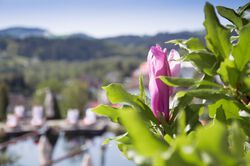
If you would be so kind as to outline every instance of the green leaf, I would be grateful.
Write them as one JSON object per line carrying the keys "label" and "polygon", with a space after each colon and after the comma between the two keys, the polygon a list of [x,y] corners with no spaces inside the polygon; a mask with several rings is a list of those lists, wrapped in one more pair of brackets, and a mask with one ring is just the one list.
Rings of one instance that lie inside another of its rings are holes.
{"label": "green leaf", "polygon": [[196,38],[191,38],[187,40],[183,43],[187,45],[185,46],[190,50],[194,51],[201,50],[205,49],[205,47],[203,43],[202,43],[200,39]]}
{"label": "green leaf", "polygon": [[120,109],[115,108],[105,105],[100,105],[92,109],[92,111],[100,115],[102,115],[108,117],[114,122],[118,122],[119,112],[120,111],[122,110]]}
{"label": "green leaf", "polygon": [[225,116],[226,120],[233,119],[238,119],[240,118],[239,114],[239,110],[240,110],[236,104],[234,102],[223,99],[222,99],[220,100],[219,100],[215,103],[214,104],[210,104],[208,107],[209,111],[209,115],[211,118],[215,118],[220,111],[223,111]]}
{"label": "green leaf", "polygon": [[139,92],[140,90],[139,97],[140,97],[142,101],[146,102],[147,100],[146,91],[145,90],[143,77],[142,74],[139,78]]}
{"label": "green leaf", "polygon": [[188,95],[186,91],[180,91],[176,93],[174,101],[177,101],[177,105],[174,110],[173,115],[175,117],[177,113],[178,113],[180,109],[183,109],[192,101],[193,97],[189,95]]}
{"label": "green leaf", "polygon": [[185,110],[186,118],[186,124],[189,125],[189,128],[186,128],[186,132],[188,132],[192,131],[198,126],[200,126],[199,116],[200,112],[200,109],[205,105],[201,104],[191,104],[187,105],[187,106]]}
{"label": "green leaf", "polygon": [[178,131],[177,129],[178,135],[183,135],[187,132],[185,132],[186,122],[186,116],[184,112],[182,110],[178,115],[178,120],[177,118],[178,122]]}
{"label": "green leaf", "polygon": [[243,79],[243,81],[246,86],[246,91],[250,92],[250,77],[247,77]]}
{"label": "green leaf", "polygon": [[126,91],[121,84],[114,83],[102,88],[106,91],[107,96],[111,103],[116,104],[126,104],[126,103],[133,106],[136,109],[141,112],[142,116],[146,116],[148,121],[152,120],[151,121],[157,124],[158,122],[156,118],[154,116],[151,110],[138,96],[134,95],[131,94]]}
{"label": "green leaf", "polygon": [[213,76],[215,73],[217,69],[218,63],[215,56],[202,52],[193,52],[183,57],[183,60],[186,61],[191,61],[194,65],[195,66],[201,71],[211,76]]}
{"label": "green leaf", "polygon": [[238,14],[242,16],[243,15],[245,11],[250,9],[250,2],[248,2],[248,3],[241,7],[239,7],[238,12]]}
{"label": "green leaf", "polygon": [[163,76],[158,77],[166,84],[173,87],[179,87],[179,86],[183,87],[187,87],[191,86],[195,84],[197,80],[194,79],[182,78],[173,77]]}
{"label": "green leaf", "polygon": [[106,91],[106,94],[108,98],[112,104],[124,103],[133,104],[131,105],[135,104],[136,100],[137,100],[137,96],[131,94],[126,91],[121,84],[113,83],[105,87],[102,88]]}
{"label": "green leaf", "polygon": [[210,125],[204,128],[200,128],[197,132],[197,148],[201,150],[203,152],[205,152],[207,157],[210,157],[210,163],[206,165],[233,165],[234,161],[234,160],[230,154],[230,151],[228,147],[228,143],[227,138],[228,138],[228,134],[226,126],[218,122],[214,122],[214,124],[210,124]]}
{"label": "green leaf", "polygon": [[244,145],[246,140],[246,136],[241,128],[238,123],[234,122],[231,126],[230,131],[229,142],[231,150],[234,156],[236,156],[240,158],[240,157],[244,156],[245,151],[244,148],[245,150],[245,145]]}
{"label": "green leaf", "polygon": [[219,61],[222,61],[224,58],[229,57],[231,51],[230,34],[230,30],[227,29],[221,25],[216,15],[214,8],[211,4],[207,2],[205,6],[205,20],[204,25],[206,29],[207,33],[206,38],[207,47],[213,52]]}
{"label": "green leaf", "polygon": [[175,140],[168,134],[167,133],[164,137],[164,139],[167,143],[171,145],[171,143]]}
{"label": "green leaf", "polygon": [[206,99],[211,101],[215,101],[221,99],[231,99],[230,97],[225,94],[225,92],[213,89],[193,89],[195,90],[190,90],[186,92],[186,95],[202,99]]}
{"label": "green leaf", "polygon": [[182,41],[186,41],[182,39],[173,39],[175,40],[171,40],[164,42],[167,43],[178,45],[180,45],[184,42]]}
{"label": "green leaf", "polygon": [[165,166],[166,165],[165,160],[160,154],[159,156],[155,156],[155,158],[154,158],[152,166]]}
{"label": "green leaf", "polygon": [[192,52],[193,51],[204,50],[206,49],[204,45],[201,41],[200,39],[196,38],[191,38],[187,40],[180,39],[172,40],[171,40],[164,43],[171,43],[177,45],[179,45],[179,47],[186,49]]}
{"label": "green leaf", "polygon": [[225,61],[221,63],[220,67],[217,72],[218,72],[218,75],[219,73],[221,77],[224,82],[225,83],[229,84],[234,88],[238,87],[237,86],[237,83],[239,79],[240,75],[240,74],[236,68],[235,69],[235,65],[234,62],[228,59],[225,59]]}
{"label": "green leaf", "polygon": [[239,15],[232,9],[221,6],[218,6],[216,7],[219,14],[223,17],[230,21],[238,27],[239,30],[243,25],[240,15]]}
{"label": "green leaf", "polygon": [[245,26],[239,31],[239,40],[238,44],[233,47],[232,55],[233,55],[236,65],[239,70],[239,71],[243,71],[247,63],[249,63],[250,59],[250,28],[250,24],[249,24]]}
{"label": "green leaf", "polygon": [[128,138],[128,133],[124,133],[124,134],[111,138],[108,138],[103,141],[104,146],[105,145],[109,143],[111,141],[116,141],[118,143],[127,144],[131,144],[131,141],[129,137]]}
{"label": "green leaf", "polygon": [[[184,146],[182,150],[181,147],[178,147],[176,150],[175,148],[171,155],[172,156],[168,158],[165,163],[165,166],[205,166],[203,165],[202,165],[200,160],[199,160],[197,155],[193,153],[190,153],[192,154],[186,152]],[[180,143],[178,144],[180,144],[179,146],[182,144]],[[187,148],[189,148],[188,146]]]}
{"label": "green leaf", "polygon": [[208,81],[204,80],[199,80],[188,78],[181,78],[173,77],[163,76],[158,77],[166,84],[173,87],[184,87],[197,86],[204,85],[208,86],[217,87],[221,88],[221,86],[213,82]]}
{"label": "green leaf", "polygon": [[237,121],[240,125],[242,129],[243,129],[245,134],[249,137],[250,137],[250,127],[249,129],[250,123],[250,118],[248,117],[240,117],[242,118]]}
{"label": "green leaf", "polygon": [[135,147],[139,153],[143,155],[148,157],[152,157],[158,155],[163,152],[167,150],[167,144],[162,140],[158,138],[150,132],[150,130],[146,127],[145,123],[140,116],[136,111],[131,110],[129,111],[125,111],[121,113],[121,122],[127,131]]}

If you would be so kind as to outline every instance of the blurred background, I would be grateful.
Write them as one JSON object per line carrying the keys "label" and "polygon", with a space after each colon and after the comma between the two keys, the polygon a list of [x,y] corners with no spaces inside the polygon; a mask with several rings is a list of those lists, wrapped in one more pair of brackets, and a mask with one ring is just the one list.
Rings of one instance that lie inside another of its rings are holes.
{"label": "blurred background", "polygon": [[[27,125],[29,120],[33,118],[41,106],[42,112],[41,119],[66,119],[70,120],[72,109],[80,113],[75,118],[83,120],[86,116],[86,110],[101,103],[108,103],[101,87],[112,82],[123,83],[127,89],[133,92],[137,92],[139,75],[144,75],[147,84],[147,67],[145,63],[149,48],[157,43],[169,50],[176,47],[164,44],[164,42],[173,39],[187,39],[191,37],[199,37],[202,41],[205,34],[202,23],[204,18],[203,12],[204,0],[180,0],[176,1],[164,0],[134,0],[71,0],[0,0],[0,119],[3,127],[0,134],[22,132],[24,129],[17,129],[20,123]],[[26,139],[14,145],[10,144],[0,155],[0,162],[26,166],[39,165],[39,150],[34,140]],[[107,132],[86,142],[92,142],[89,154],[91,154],[94,165],[123,165],[133,165],[121,156],[114,144],[106,150],[101,145],[102,140],[113,133]],[[68,153],[72,148],[67,149],[70,141],[77,147],[85,142],[87,138],[65,139],[60,132],[55,148],[52,159]],[[245,0],[237,1],[233,0],[208,0],[215,6],[220,5],[235,9],[249,1]],[[57,165],[81,165],[84,155],[66,159]],[[36,126],[39,120],[32,124],[35,129],[42,128],[43,122]],[[181,74],[192,76],[193,69]],[[54,113],[49,117],[48,111],[50,107]],[[107,154],[104,162],[104,150]],[[180,54],[184,54],[183,50],[179,50]],[[0,142],[5,142],[9,138]]]}

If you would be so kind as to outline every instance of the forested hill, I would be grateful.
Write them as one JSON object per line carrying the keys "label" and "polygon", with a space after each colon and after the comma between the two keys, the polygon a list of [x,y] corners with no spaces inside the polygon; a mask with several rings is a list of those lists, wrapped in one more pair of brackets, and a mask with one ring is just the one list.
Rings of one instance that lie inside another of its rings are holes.
{"label": "forested hill", "polygon": [[[149,47],[157,43],[163,46],[165,41],[178,38],[181,39],[187,39],[191,37],[196,37],[201,38],[205,35],[203,31],[197,32],[190,32],[168,33],[160,33],[156,35],[152,36],[121,36],[109,38],[100,39],[96,39],[91,37],[84,34],[75,34],[61,37],[50,35],[49,36],[46,30],[40,31],[36,29],[31,30],[34,35],[28,33],[28,29],[20,29],[23,31],[14,31],[14,33],[12,28],[12,31],[5,30],[9,35],[4,35],[4,31],[0,31],[0,53],[8,53],[6,55],[13,54],[30,58],[36,58],[42,60],[67,60],[71,61],[86,60],[90,60],[96,58],[102,58],[116,56],[131,56],[140,58],[144,58],[147,53]],[[169,48],[174,46],[164,45]],[[44,33],[41,32],[46,32],[46,35],[43,35]]]}

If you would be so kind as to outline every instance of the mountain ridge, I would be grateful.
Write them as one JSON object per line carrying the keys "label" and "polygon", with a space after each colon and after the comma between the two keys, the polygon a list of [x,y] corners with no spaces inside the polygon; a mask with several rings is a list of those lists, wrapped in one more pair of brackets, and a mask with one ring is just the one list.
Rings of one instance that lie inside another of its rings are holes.
{"label": "mountain ridge", "polygon": [[2,30],[0,30],[0,53],[2,53],[21,56],[29,58],[34,58],[42,60],[59,60],[76,61],[80,60],[84,61],[93,59],[98,58],[104,58],[117,56],[124,57],[136,57],[144,60],[146,54],[148,50],[152,45],[159,44],[169,49],[177,49],[178,47],[174,45],[169,44],[165,44],[165,41],[176,39],[187,39],[191,37],[197,37],[203,41],[205,33],[204,31],[198,31],[192,32],[186,31],[175,33],[160,33],[151,36],[147,35],[142,36],[136,35],[122,35],[114,37],[102,38],[103,39],[94,38],[85,34],[76,34],[61,36],[56,36],[43,29],[35,28],[31,29],[31,34],[28,33],[29,29],[25,29],[19,28],[18,29],[12,28],[3,31],[10,35],[1,35]]}

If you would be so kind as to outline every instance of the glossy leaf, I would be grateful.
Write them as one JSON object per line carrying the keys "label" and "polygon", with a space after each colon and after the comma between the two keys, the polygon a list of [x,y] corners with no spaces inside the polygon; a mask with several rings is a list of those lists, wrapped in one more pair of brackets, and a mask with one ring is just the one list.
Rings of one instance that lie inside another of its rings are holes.
{"label": "glossy leaf", "polygon": [[160,81],[162,81],[166,84],[173,87],[179,87],[179,86],[183,87],[187,87],[191,86],[195,84],[197,80],[193,79],[182,78],[172,77],[162,76],[158,78],[162,80]]}
{"label": "glossy leaf", "polygon": [[143,76],[140,76],[139,79],[139,93],[140,91],[139,96],[140,97],[142,101],[146,102],[147,100],[146,91],[145,90]]}
{"label": "glossy leaf", "polygon": [[[159,155],[160,152],[164,152],[167,148],[167,144],[158,138],[153,135],[148,129],[142,119],[139,115],[139,113],[132,110],[130,111],[122,112],[121,117],[121,121],[123,125],[127,131],[137,150],[143,155],[147,156],[151,156]],[[142,140],[143,137],[143,142]]]}
{"label": "glossy leaf", "polygon": [[239,33],[239,40],[238,44],[233,47],[232,55],[233,55],[236,65],[239,70],[239,71],[243,71],[246,65],[246,64],[250,62],[250,28],[250,24],[248,24],[241,29]]}
{"label": "glossy leaf", "polygon": [[232,87],[236,88],[237,84],[237,83],[239,80],[240,74],[236,68],[233,61],[232,61],[228,59],[225,60],[225,61],[221,63],[220,68],[218,70],[218,75],[219,73],[221,77],[224,82],[231,85]]}
{"label": "glossy leaf", "polygon": [[[230,152],[228,145],[227,139],[228,137],[228,133],[225,126],[223,124],[216,122],[216,123],[205,128],[197,131],[197,147],[205,152],[206,152],[207,157],[210,157],[210,164],[207,163],[207,165],[233,165],[234,162],[235,164],[235,160],[231,157]],[[207,161],[209,160],[204,160]]]}
{"label": "glossy leaf", "polygon": [[230,130],[229,142],[231,150],[234,155],[239,157],[239,158],[243,156],[244,156],[245,151],[244,148],[245,150],[245,145],[244,145],[246,140],[246,136],[241,128],[238,123],[234,122],[231,127]]}
{"label": "glossy leaf", "polygon": [[239,7],[238,11],[239,15],[243,16],[241,15],[243,15],[245,11],[250,9],[250,2],[248,2],[248,3],[241,7]]}
{"label": "glossy leaf", "polygon": [[219,100],[215,103],[214,104],[210,104],[208,107],[209,111],[209,115],[211,118],[215,118],[217,116],[215,115],[219,113],[219,111],[223,111],[223,112],[225,116],[226,120],[232,119],[236,119],[240,118],[239,114],[239,110],[240,110],[236,104],[235,105],[232,101],[224,100],[226,99],[222,99],[220,100]]}
{"label": "glossy leaf", "polygon": [[196,38],[191,38],[187,40],[184,42],[184,43],[188,49],[194,51],[201,50],[205,49],[205,47],[203,43],[202,43],[200,39]]}
{"label": "glossy leaf", "polygon": [[192,52],[193,51],[204,50],[205,48],[204,44],[202,43],[200,39],[196,38],[191,38],[187,40],[179,39],[175,40],[171,40],[164,43],[171,43],[177,45],[178,45],[182,48],[186,49]]}
{"label": "glossy leaf", "polygon": [[210,54],[202,52],[193,52],[183,57],[183,60],[186,61],[191,61],[200,71],[205,73],[211,76],[213,76],[215,73],[218,66],[218,60],[217,62],[216,57]]}
{"label": "glossy leaf", "polygon": [[124,134],[111,138],[108,138],[103,141],[104,146],[105,145],[109,143],[111,141],[116,141],[117,143],[130,144],[131,144],[131,141],[128,135],[128,133],[124,133]]}
{"label": "glossy leaf", "polygon": [[221,6],[217,6],[217,10],[220,15],[230,21],[238,27],[239,30],[243,25],[240,15],[239,15],[232,9]]}
{"label": "glossy leaf", "polygon": [[196,86],[194,85],[198,86],[203,85],[215,87],[220,88],[221,86],[213,82],[208,81],[204,80],[200,80],[188,78],[181,78],[173,77],[161,76],[160,79],[166,84],[173,87],[185,87]]}
{"label": "glossy leaf", "polygon": [[109,118],[114,122],[118,122],[119,112],[120,111],[122,110],[120,109],[115,108],[105,105],[100,105],[92,109],[92,111],[100,115],[105,116]]}
{"label": "glossy leaf", "polygon": [[118,84],[114,83],[102,88],[106,91],[107,96],[111,103],[116,104],[126,104],[126,103],[131,105],[142,113],[142,115],[146,116],[148,120],[150,120],[154,122],[154,123],[158,123],[157,119],[154,116],[151,110],[138,96],[134,95],[131,94],[126,91],[121,84]]}
{"label": "glossy leaf", "polygon": [[230,34],[230,30],[227,29],[221,25],[216,15],[214,8],[211,4],[207,2],[205,6],[205,20],[204,25],[206,29],[207,33],[206,38],[207,47],[213,52],[219,61],[222,61],[224,58],[229,57],[231,51]]}

